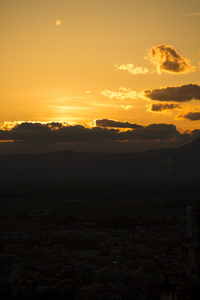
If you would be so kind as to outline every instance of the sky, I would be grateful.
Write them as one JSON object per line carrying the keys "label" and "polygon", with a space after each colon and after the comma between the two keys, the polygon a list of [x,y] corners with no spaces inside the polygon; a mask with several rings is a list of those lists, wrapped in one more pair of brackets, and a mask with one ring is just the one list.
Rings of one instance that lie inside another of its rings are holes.
{"label": "sky", "polygon": [[0,154],[8,154],[16,152],[37,152],[68,149],[79,151],[96,151],[135,152],[156,148],[181,146],[199,136],[200,128],[200,43],[199,35],[200,21],[200,0],[95,0],[28,0],[2,0],[0,4],[1,24],[0,34],[1,40],[0,78],[1,82],[0,97]]}

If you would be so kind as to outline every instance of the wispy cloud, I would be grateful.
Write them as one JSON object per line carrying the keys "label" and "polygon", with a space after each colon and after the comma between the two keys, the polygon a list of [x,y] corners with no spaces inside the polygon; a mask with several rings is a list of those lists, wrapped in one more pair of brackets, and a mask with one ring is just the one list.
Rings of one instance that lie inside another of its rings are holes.
{"label": "wispy cloud", "polygon": [[119,106],[125,110],[128,110],[133,108],[133,106],[131,105],[121,105]]}
{"label": "wispy cloud", "polygon": [[125,100],[126,99],[137,99],[138,97],[138,92],[136,91],[134,91],[129,88],[130,89],[125,88],[121,88],[123,87],[119,88],[119,91],[116,92],[116,91],[105,90],[101,92],[102,95],[107,97],[111,99]]}
{"label": "wispy cloud", "polygon": [[145,74],[149,72],[148,68],[144,67],[140,67],[136,66],[133,64],[124,64],[122,65],[115,65],[115,68],[118,70],[126,70],[130,73],[135,75],[140,74]]}

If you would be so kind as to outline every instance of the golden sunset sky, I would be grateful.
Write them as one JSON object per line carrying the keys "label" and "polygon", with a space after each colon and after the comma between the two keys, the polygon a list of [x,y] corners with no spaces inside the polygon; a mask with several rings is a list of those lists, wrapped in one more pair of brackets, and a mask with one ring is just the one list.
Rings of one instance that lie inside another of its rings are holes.
{"label": "golden sunset sky", "polygon": [[[5,131],[5,124],[20,124],[12,122],[66,122],[66,124],[80,124],[87,127],[92,121],[95,127],[95,120],[107,120],[140,125],[144,127],[153,124],[173,124],[179,132],[200,129],[200,41],[199,37],[200,21],[200,0],[194,0],[93,0],[2,0],[0,5],[1,23],[1,64],[0,121]],[[0,140],[13,140],[12,136],[3,138],[1,135]],[[98,126],[109,128],[109,123],[106,125],[100,122]]]}

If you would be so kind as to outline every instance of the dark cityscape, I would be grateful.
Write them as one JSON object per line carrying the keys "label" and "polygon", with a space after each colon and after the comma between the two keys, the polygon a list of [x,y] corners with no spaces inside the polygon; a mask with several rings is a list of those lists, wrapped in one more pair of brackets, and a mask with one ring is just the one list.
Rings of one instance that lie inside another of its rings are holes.
{"label": "dark cityscape", "polygon": [[[1,185],[0,215],[1,221],[0,257],[1,267],[0,294],[2,299],[59,299],[86,300],[117,299],[121,300],[136,299],[198,299],[199,293],[199,203],[198,175],[192,184],[189,179],[191,175],[187,167],[187,159],[184,167],[187,172],[187,176],[178,177],[172,166],[169,173],[157,168],[157,173],[150,176],[151,167],[147,168],[145,164],[151,165],[151,158],[155,164],[154,151],[142,154],[143,165],[140,163],[140,177],[127,180],[130,175],[128,166],[124,175],[124,162],[128,161],[131,166],[135,163],[135,155],[118,154],[115,158],[114,164],[120,159],[123,163],[118,165],[113,175],[113,161],[109,167],[107,154],[68,152],[48,153],[49,168],[42,166],[42,160],[48,159],[43,155],[31,156],[29,163],[21,164],[20,160],[27,161],[24,156],[12,156],[2,157],[1,169],[5,168],[2,161],[6,162],[7,172],[2,172]],[[196,141],[180,149],[167,151],[167,155],[175,158],[178,151],[194,159],[199,141]],[[77,182],[69,174],[74,166],[77,173]],[[161,159],[166,160],[166,151],[161,150]],[[91,173],[94,168],[98,176],[93,179]],[[63,163],[61,169],[59,161],[60,155]],[[83,163],[85,176],[81,182],[83,171]],[[158,150],[155,156],[159,159]],[[145,163],[145,155],[149,158]],[[84,168],[87,161],[88,169]],[[41,177],[46,171],[47,176]],[[16,168],[17,163],[22,168]],[[36,158],[40,163],[36,163]],[[31,166],[30,161],[34,162]]]}

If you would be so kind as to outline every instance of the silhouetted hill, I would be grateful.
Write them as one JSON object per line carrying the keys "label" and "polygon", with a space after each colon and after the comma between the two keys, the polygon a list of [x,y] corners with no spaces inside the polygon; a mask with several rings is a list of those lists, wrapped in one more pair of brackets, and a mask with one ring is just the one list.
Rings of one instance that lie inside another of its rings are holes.
{"label": "silhouetted hill", "polygon": [[198,138],[190,143],[178,149],[174,150],[171,157],[172,161],[172,173],[174,176],[178,176],[184,178],[192,179],[192,178],[196,179],[200,179],[200,171],[199,173],[200,167],[200,138]]}
{"label": "silhouetted hill", "polygon": [[199,181],[200,155],[200,139],[198,139],[178,149],[158,149],[140,153],[106,153],[84,152],[65,151],[46,153],[38,155],[33,155],[27,154],[0,156],[0,176],[1,184],[9,183],[24,184],[30,184],[34,183],[45,184],[63,184],[81,182],[104,182],[108,183],[115,182],[130,182],[134,183],[141,182],[146,182],[154,184],[160,182],[183,182]]}

